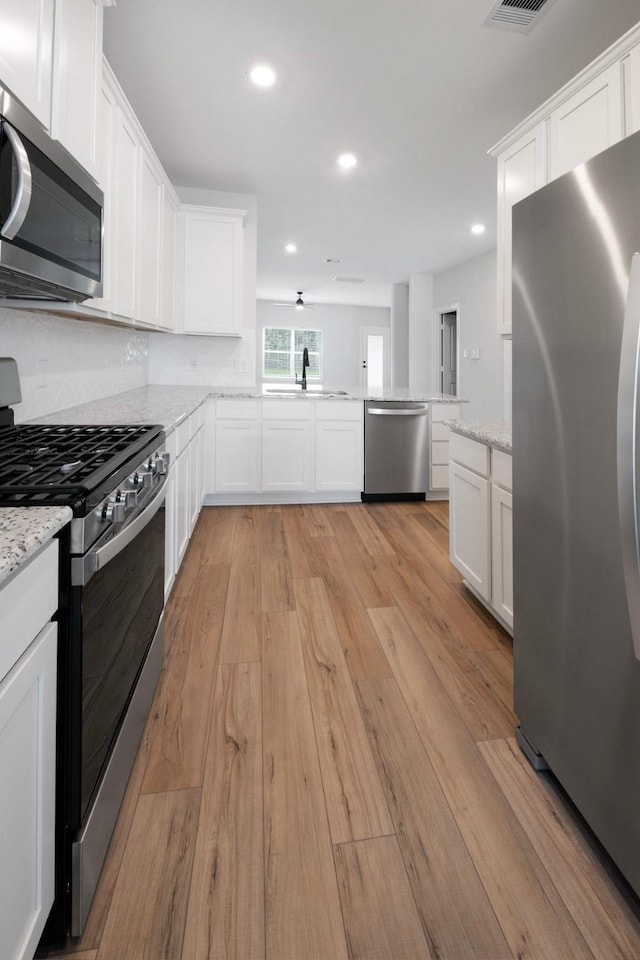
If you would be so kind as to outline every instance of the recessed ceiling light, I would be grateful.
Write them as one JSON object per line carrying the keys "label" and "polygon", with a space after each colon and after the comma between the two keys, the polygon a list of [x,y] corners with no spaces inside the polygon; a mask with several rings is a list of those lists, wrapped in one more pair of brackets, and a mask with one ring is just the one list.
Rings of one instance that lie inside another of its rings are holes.
{"label": "recessed ceiling light", "polygon": [[344,169],[351,169],[357,164],[357,160],[356,156],[352,153],[342,153],[338,158],[338,164]]}
{"label": "recessed ceiling light", "polygon": [[275,71],[269,66],[265,64],[258,64],[251,68],[250,73],[250,78],[257,86],[264,87],[269,87],[274,84],[276,77]]}
{"label": "recessed ceiling light", "polygon": [[292,254],[296,252],[297,252],[297,246],[293,243],[287,243],[285,247],[285,251],[288,253]]}
{"label": "recessed ceiling light", "polygon": [[483,224],[474,224],[471,228],[471,232],[476,235],[480,235],[484,233],[486,228]]}

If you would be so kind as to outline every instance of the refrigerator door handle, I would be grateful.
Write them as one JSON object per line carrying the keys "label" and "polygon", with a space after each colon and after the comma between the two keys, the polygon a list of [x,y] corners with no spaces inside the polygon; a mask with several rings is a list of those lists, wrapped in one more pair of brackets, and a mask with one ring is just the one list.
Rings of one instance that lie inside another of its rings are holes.
{"label": "refrigerator door handle", "polygon": [[635,253],[632,259],[622,339],[618,391],[617,426],[617,476],[620,537],[626,592],[632,637],[636,659],[640,660],[640,524],[638,494],[638,453],[640,421],[639,399],[640,393],[640,253]]}

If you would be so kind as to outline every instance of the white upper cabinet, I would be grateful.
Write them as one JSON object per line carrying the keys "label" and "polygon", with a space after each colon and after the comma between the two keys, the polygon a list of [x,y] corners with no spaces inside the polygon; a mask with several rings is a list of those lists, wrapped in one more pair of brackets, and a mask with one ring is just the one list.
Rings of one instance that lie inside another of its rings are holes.
{"label": "white upper cabinet", "polygon": [[549,118],[549,179],[554,179],[594,156],[622,138],[624,134],[623,121],[622,70],[620,63],[614,63],[570,97],[552,112]]}
{"label": "white upper cabinet", "polygon": [[8,89],[39,119],[46,129],[50,129],[52,98],[52,72],[54,21],[54,0],[2,0],[2,20],[0,32],[0,85]]}
{"label": "white upper cabinet", "polygon": [[125,108],[119,104],[115,112],[112,163],[112,204],[111,265],[115,272],[115,303],[112,308],[123,318],[136,319],[138,309],[138,272],[139,268],[137,250],[139,235],[138,212],[138,192],[139,188],[138,165],[141,146],[137,131]]}
{"label": "white upper cabinet", "polygon": [[498,333],[511,334],[511,211],[514,204],[539,187],[574,168],[640,128],[640,23],[625,35],[489,151],[498,161],[497,218],[497,287]]}
{"label": "white upper cabinet", "polygon": [[55,0],[55,41],[54,46],[51,133],[93,177],[98,177],[98,149],[102,78],[103,6],[99,0]]}
{"label": "white upper cabinet", "polygon": [[518,140],[498,158],[497,246],[498,250],[497,268],[498,290],[498,333],[505,334],[511,333],[511,302],[512,298],[511,281],[512,250],[511,213],[513,205],[546,183],[546,124],[542,122]]}
{"label": "white upper cabinet", "polygon": [[243,230],[246,211],[188,205],[182,205],[179,219],[180,252],[179,261],[180,265],[178,285],[179,301],[178,332],[201,335],[237,336],[241,335],[243,295]]}
{"label": "white upper cabinet", "polygon": [[177,225],[178,219],[179,202],[170,184],[165,184],[163,193],[162,244],[161,267],[161,308],[159,320],[159,325],[164,329],[173,330],[175,326],[176,290]]}
{"label": "white upper cabinet", "polygon": [[162,309],[161,276],[163,241],[164,191],[164,174],[152,155],[143,149],[140,158],[139,210],[140,240],[138,244],[139,307],[138,318],[141,323],[156,326],[160,325]]}
{"label": "white upper cabinet", "polygon": [[640,131],[640,42],[632,49],[624,66],[626,118],[626,130],[628,134]]}
{"label": "white upper cabinet", "polygon": [[103,191],[104,196],[103,215],[103,294],[101,298],[95,298],[87,302],[90,306],[98,310],[111,311],[115,304],[115,278],[112,263],[112,245],[111,240],[114,230],[115,201],[113,187],[113,170],[114,142],[117,106],[117,92],[106,75],[102,84],[99,114],[97,180]]}

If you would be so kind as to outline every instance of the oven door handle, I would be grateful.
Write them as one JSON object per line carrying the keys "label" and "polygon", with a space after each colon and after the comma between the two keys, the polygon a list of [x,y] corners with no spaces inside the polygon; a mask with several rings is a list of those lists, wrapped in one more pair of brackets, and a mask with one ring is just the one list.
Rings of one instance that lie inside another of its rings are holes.
{"label": "oven door handle", "polygon": [[96,572],[102,569],[134,540],[137,535],[143,530],[161,508],[166,496],[166,475],[162,481],[159,492],[140,514],[136,517],[115,536],[103,546],[91,551],[84,558],[75,558],[72,562],[72,586],[85,586]]}

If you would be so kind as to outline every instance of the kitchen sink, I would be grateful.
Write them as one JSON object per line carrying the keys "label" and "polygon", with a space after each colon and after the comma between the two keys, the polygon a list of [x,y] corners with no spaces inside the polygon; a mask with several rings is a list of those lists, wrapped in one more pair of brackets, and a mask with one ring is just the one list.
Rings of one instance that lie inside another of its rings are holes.
{"label": "kitchen sink", "polygon": [[348,396],[347,391],[341,390],[310,390],[304,391],[285,388],[267,388],[265,392],[268,394],[275,394],[291,396],[336,396]]}

